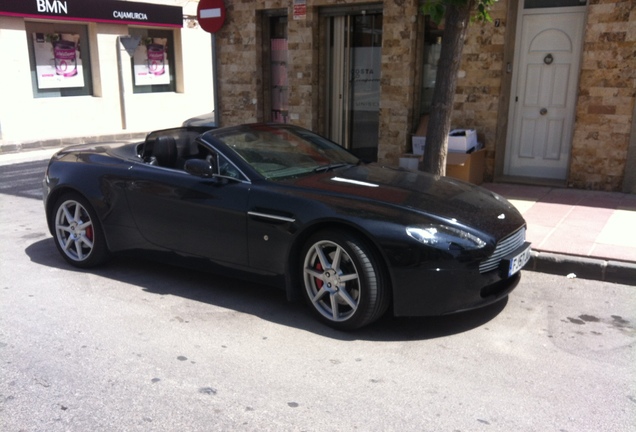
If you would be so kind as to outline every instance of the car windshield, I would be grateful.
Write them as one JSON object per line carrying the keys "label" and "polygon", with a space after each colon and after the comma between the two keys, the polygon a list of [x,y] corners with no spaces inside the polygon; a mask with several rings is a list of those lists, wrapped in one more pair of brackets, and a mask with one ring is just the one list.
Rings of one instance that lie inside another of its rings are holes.
{"label": "car windshield", "polygon": [[223,142],[262,175],[268,179],[274,180],[305,175],[310,173],[329,170],[359,164],[359,159],[338,145],[309,131],[300,128],[270,125],[254,125],[238,128],[234,128],[214,136]]}

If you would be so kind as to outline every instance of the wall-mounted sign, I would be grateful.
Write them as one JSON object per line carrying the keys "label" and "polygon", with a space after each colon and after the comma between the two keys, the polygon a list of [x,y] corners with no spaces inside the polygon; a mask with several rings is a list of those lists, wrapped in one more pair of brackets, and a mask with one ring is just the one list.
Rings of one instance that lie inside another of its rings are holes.
{"label": "wall-mounted sign", "polygon": [[296,20],[306,20],[307,10],[306,0],[294,0],[293,3],[293,19]]}
{"label": "wall-mounted sign", "polygon": [[68,33],[33,33],[33,43],[37,80],[39,89],[82,87],[84,86],[84,81],[82,67],[82,62],[79,51],[80,37],[78,34]]}
{"label": "wall-mounted sign", "polygon": [[226,15],[224,0],[200,0],[197,9],[197,16],[199,24],[202,29],[210,33],[215,33],[220,30],[224,23]]}
{"label": "wall-mounted sign", "polygon": [[125,35],[127,36],[120,36],[119,39],[120,42],[125,49],[128,54],[131,58],[133,57],[141,40],[141,36],[131,36]]}
{"label": "wall-mounted sign", "polygon": [[1,0],[0,5],[0,15],[33,18],[63,20],[83,20],[93,22],[102,22],[128,24],[143,24],[155,26],[174,27],[183,27],[183,12],[181,7],[127,1],[111,0],[88,1],[84,0]]}
{"label": "wall-mounted sign", "polygon": [[353,109],[356,111],[373,111],[377,112],[379,108],[380,96],[381,60],[380,47],[357,47],[353,49],[353,63],[351,71],[351,80],[353,83]]}

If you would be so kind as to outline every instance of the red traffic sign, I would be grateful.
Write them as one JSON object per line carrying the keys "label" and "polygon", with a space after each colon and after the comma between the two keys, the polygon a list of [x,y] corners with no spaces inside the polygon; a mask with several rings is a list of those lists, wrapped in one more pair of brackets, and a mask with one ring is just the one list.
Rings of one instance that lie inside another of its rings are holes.
{"label": "red traffic sign", "polygon": [[210,33],[215,33],[220,30],[224,23],[226,15],[225,5],[223,0],[200,0],[197,9],[197,16],[199,24],[202,29]]}

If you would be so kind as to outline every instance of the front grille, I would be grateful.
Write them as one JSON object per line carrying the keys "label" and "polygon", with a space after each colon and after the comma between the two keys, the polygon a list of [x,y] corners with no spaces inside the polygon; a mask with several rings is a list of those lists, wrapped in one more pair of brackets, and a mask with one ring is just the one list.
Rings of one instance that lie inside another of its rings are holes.
{"label": "front grille", "polygon": [[491,256],[485,260],[481,262],[479,267],[480,273],[485,273],[497,269],[503,257],[509,254],[522,245],[525,241],[526,228],[524,227],[499,242],[496,247],[495,250]]}

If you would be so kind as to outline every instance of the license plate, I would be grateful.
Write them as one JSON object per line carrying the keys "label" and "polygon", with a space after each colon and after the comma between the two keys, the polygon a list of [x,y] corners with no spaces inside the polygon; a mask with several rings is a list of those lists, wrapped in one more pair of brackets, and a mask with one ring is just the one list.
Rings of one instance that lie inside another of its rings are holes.
{"label": "license plate", "polygon": [[523,250],[510,258],[509,259],[509,263],[508,276],[512,276],[523,268],[528,262],[530,258],[531,254],[531,250],[530,243],[526,243]]}

